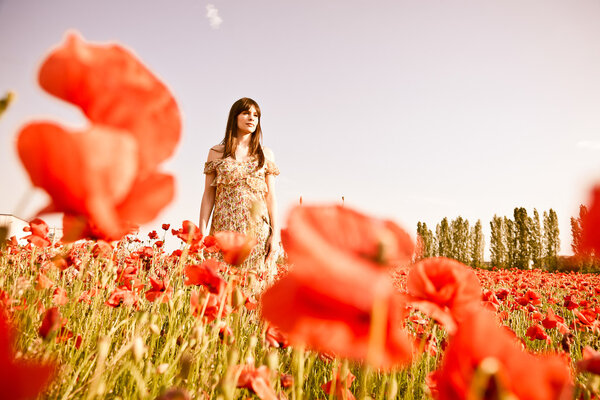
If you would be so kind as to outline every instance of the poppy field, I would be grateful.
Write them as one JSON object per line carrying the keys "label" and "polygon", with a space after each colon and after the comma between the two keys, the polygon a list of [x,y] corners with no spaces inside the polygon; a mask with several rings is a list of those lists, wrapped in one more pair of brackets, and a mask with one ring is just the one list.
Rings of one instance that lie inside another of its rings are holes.
{"label": "poppy field", "polygon": [[[256,242],[250,235],[227,231],[204,237],[196,225],[186,220],[176,227],[165,224],[141,238],[135,227],[152,222],[175,195],[175,177],[160,170],[160,165],[171,156],[181,136],[181,119],[177,103],[166,86],[130,51],[117,44],[101,45],[88,43],[73,33],[43,60],[37,80],[46,92],[80,109],[90,125],[78,132],[49,121],[31,121],[16,134],[17,151],[33,186],[46,191],[51,202],[37,213],[63,212],[63,238],[50,238],[48,225],[37,216],[29,222],[27,244],[0,236],[0,397],[12,399],[350,399],[596,399],[600,397],[600,275],[576,273],[551,273],[537,269],[474,269],[452,259],[440,257],[418,259],[411,236],[393,221],[378,219],[345,206],[301,205],[290,210],[281,236],[285,255],[279,258],[276,276],[261,266],[243,267]],[[600,254],[600,189],[596,189],[583,227],[582,244],[593,254]]]}
{"label": "poppy field", "polygon": [[[336,271],[335,263],[320,265],[321,274],[308,280],[295,269],[317,254],[302,249],[303,237],[295,237],[316,214],[328,214],[333,227],[360,228],[362,232],[376,234],[380,222],[342,208],[304,208],[292,213],[285,239],[296,265],[290,269],[282,264],[276,282],[263,292],[263,276],[214,259],[217,252],[236,263],[247,254],[244,238],[230,233],[203,238],[193,234],[194,225],[187,220],[181,228],[150,233],[146,239],[127,236],[114,245],[101,241],[80,241],[70,245],[49,244],[46,225],[41,221],[31,222],[30,244],[23,246],[10,241],[2,252],[2,350],[3,390],[13,398],[27,398],[38,393],[45,398],[212,398],[235,399],[256,397],[263,399],[292,398],[509,398],[597,398],[600,388],[599,320],[600,276],[584,274],[553,274],[537,270],[474,270],[450,259],[432,258],[401,268],[384,269],[387,261],[396,260],[412,247],[406,240],[387,252],[388,259],[369,258],[369,235],[354,243],[351,233],[343,239],[346,257],[355,253],[355,274]],[[181,249],[169,253],[162,250],[166,240],[181,241]],[[330,231],[312,237],[315,247],[333,245],[332,241],[320,243]]]}

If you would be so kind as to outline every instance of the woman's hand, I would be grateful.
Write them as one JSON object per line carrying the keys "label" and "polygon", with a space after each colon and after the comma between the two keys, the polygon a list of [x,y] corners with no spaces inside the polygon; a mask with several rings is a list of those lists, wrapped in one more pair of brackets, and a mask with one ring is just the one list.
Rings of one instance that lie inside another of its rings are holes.
{"label": "woman's hand", "polygon": [[271,261],[271,258],[276,258],[272,261],[274,262],[276,261],[279,254],[279,251],[281,247],[281,240],[279,235],[275,235],[271,234],[267,240],[266,244],[266,248],[267,252],[266,261]]}

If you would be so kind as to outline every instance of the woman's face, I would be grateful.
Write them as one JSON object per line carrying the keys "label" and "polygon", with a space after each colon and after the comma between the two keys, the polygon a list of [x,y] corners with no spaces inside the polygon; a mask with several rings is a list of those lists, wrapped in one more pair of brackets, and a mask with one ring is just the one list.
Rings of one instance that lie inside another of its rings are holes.
{"label": "woman's face", "polygon": [[237,126],[238,134],[250,134],[255,131],[259,121],[259,116],[257,111],[254,106],[251,106],[249,110],[241,112],[237,117]]}

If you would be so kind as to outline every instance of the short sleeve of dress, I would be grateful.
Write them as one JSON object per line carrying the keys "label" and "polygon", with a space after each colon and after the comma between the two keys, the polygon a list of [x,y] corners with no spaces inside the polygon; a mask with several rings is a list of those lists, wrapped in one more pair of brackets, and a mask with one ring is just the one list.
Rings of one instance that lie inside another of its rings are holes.
{"label": "short sleeve of dress", "polygon": [[212,161],[207,161],[205,164],[204,170],[204,174],[210,174],[215,173],[216,169],[217,161],[220,161],[218,160],[210,160]]}
{"label": "short sleeve of dress", "polygon": [[275,164],[275,163],[269,160],[265,160],[266,167],[265,172],[266,175],[271,174],[275,176],[280,174],[280,172],[278,168]]}

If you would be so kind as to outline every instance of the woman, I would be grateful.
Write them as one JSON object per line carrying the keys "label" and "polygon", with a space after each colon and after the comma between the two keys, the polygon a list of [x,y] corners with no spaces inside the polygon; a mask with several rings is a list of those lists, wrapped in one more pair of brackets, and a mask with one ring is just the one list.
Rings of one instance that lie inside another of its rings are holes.
{"label": "woman", "polygon": [[261,145],[262,134],[260,122],[261,113],[258,104],[250,98],[242,98],[234,103],[231,108],[223,141],[210,149],[204,171],[206,175],[204,192],[201,205],[199,226],[202,234],[206,234],[208,221],[212,212],[211,234],[221,231],[237,231],[253,237],[259,242],[243,265],[255,269],[263,269],[271,275],[274,273],[275,258],[279,248],[280,236],[276,218],[277,204],[274,188],[274,176],[279,174],[272,151]]}

